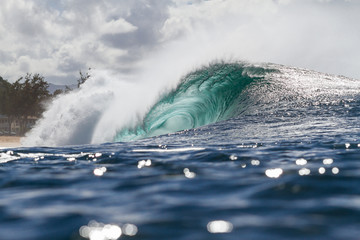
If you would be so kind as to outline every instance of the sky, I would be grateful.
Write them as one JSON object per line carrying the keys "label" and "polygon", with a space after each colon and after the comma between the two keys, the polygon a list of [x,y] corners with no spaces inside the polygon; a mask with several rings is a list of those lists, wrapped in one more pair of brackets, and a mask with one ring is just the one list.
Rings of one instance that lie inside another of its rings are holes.
{"label": "sky", "polygon": [[173,58],[189,58],[196,54],[203,54],[203,65],[215,59],[230,58],[255,62],[269,62],[310,69],[360,79],[360,51],[358,45],[360,41],[360,1],[351,0],[183,0],[0,0],[0,75],[11,82],[28,73],[40,73],[49,82],[57,84],[68,84],[75,83],[81,69],[84,73],[88,69],[109,70],[125,74],[131,74],[141,68],[143,61],[162,52],[175,53]]}

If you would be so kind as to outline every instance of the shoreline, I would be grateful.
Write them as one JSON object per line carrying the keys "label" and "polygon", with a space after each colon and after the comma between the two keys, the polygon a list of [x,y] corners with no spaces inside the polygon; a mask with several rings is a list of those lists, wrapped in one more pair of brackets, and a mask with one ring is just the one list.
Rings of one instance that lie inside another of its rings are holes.
{"label": "shoreline", "polygon": [[3,148],[14,148],[21,147],[21,137],[17,136],[0,136],[0,149]]}

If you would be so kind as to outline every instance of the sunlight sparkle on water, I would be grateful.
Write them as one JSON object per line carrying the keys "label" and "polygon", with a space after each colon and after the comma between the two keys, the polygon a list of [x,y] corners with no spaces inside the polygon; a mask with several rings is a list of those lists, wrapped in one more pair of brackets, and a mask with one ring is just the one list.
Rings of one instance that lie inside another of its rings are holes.
{"label": "sunlight sparkle on water", "polygon": [[120,227],[118,225],[108,224],[104,225],[103,223],[99,223],[95,221],[90,221],[88,225],[86,226],[82,226],[79,230],[80,235],[85,238],[87,238],[91,240],[116,240],[122,235],[122,231]]}
{"label": "sunlight sparkle on water", "polygon": [[212,221],[207,224],[207,230],[211,233],[229,233],[233,230],[233,226],[231,222],[226,221],[222,220],[214,220],[216,221]]}
{"label": "sunlight sparkle on water", "polygon": [[95,176],[101,176],[107,171],[106,167],[102,167],[94,169],[94,170],[93,172]]}
{"label": "sunlight sparkle on water", "polygon": [[196,173],[192,172],[187,168],[186,167],[183,171],[186,178],[192,179],[193,178],[196,176]]}
{"label": "sunlight sparkle on water", "polygon": [[296,165],[298,165],[302,166],[307,164],[307,160],[303,158],[298,159],[296,161]]}
{"label": "sunlight sparkle on water", "polygon": [[326,171],[327,170],[323,167],[320,167],[318,171],[319,171],[320,174],[324,174]]}
{"label": "sunlight sparkle on water", "polygon": [[95,162],[98,160],[96,159],[102,156],[102,153],[98,153],[100,152],[94,154],[90,154],[89,153],[88,158],[92,158],[92,161]]}
{"label": "sunlight sparkle on water", "polygon": [[245,144],[239,145],[236,147],[241,148],[257,148],[258,147],[258,143],[254,143],[256,144]]}
{"label": "sunlight sparkle on water", "polygon": [[229,159],[233,161],[237,160],[238,158],[235,154],[231,154],[233,155],[230,155]]}
{"label": "sunlight sparkle on water", "polygon": [[260,161],[255,159],[253,160],[251,160],[251,164],[255,166],[256,166],[260,165]]}
{"label": "sunlight sparkle on water", "polygon": [[307,168],[303,168],[299,170],[299,174],[300,176],[309,175],[311,171],[309,171],[311,170]]}
{"label": "sunlight sparkle on water", "polygon": [[127,223],[128,224],[124,224],[122,228],[123,234],[126,235],[131,236],[135,236],[137,234],[138,230],[137,226],[136,225]]}
{"label": "sunlight sparkle on water", "polygon": [[339,172],[339,168],[335,167],[333,168],[332,169],[332,173],[334,174],[338,174]]}
{"label": "sunlight sparkle on water", "polygon": [[138,161],[138,163],[137,167],[140,169],[144,167],[148,167],[151,166],[152,163],[150,159],[146,159],[148,160],[142,160]]}
{"label": "sunlight sparkle on water", "polygon": [[326,165],[331,165],[333,163],[333,159],[329,158],[327,158],[323,160],[323,164]]}
{"label": "sunlight sparkle on water", "polygon": [[194,151],[198,151],[203,150],[206,148],[196,147],[185,147],[183,148],[167,149],[168,148],[152,149],[137,149],[131,150],[134,152],[181,152]]}
{"label": "sunlight sparkle on water", "polygon": [[276,178],[280,177],[281,174],[282,176],[283,170],[280,168],[275,168],[273,169],[267,169],[265,172],[266,176],[270,178]]}

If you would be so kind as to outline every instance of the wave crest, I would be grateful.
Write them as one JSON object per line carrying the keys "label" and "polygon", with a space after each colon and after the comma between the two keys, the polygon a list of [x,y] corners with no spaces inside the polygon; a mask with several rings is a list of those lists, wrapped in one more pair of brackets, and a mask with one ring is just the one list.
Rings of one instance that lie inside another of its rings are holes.
{"label": "wave crest", "polygon": [[242,93],[253,81],[257,82],[264,79],[265,74],[274,70],[259,67],[242,62],[234,63],[215,63],[195,71],[187,75],[182,79],[177,88],[165,95],[150,109],[141,123],[134,127],[129,127],[121,129],[115,137],[115,141],[126,141],[180,131],[181,130],[194,128],[230,118],[239,113],[239,103],[245,97]]}

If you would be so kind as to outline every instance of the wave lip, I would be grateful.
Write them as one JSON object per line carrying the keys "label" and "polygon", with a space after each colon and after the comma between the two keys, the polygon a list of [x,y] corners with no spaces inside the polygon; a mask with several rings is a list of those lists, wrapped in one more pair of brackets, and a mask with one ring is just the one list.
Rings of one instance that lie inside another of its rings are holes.
{"label": "wave lip", "polygon": [[215,63],[195,71],[185,76],[181,81],[177,88],[162,97],[150,110],[146,115],[141,123],[134,127],[121,129],[117,134],[114,141],[128,141],[170,133],[186,129],[190,129],[231,118],[239,111],[238,105],[244,97],[242,93],[252,82],[264,79],[265,74],[272,70],[248,64],[244,62],[226,63]]}

